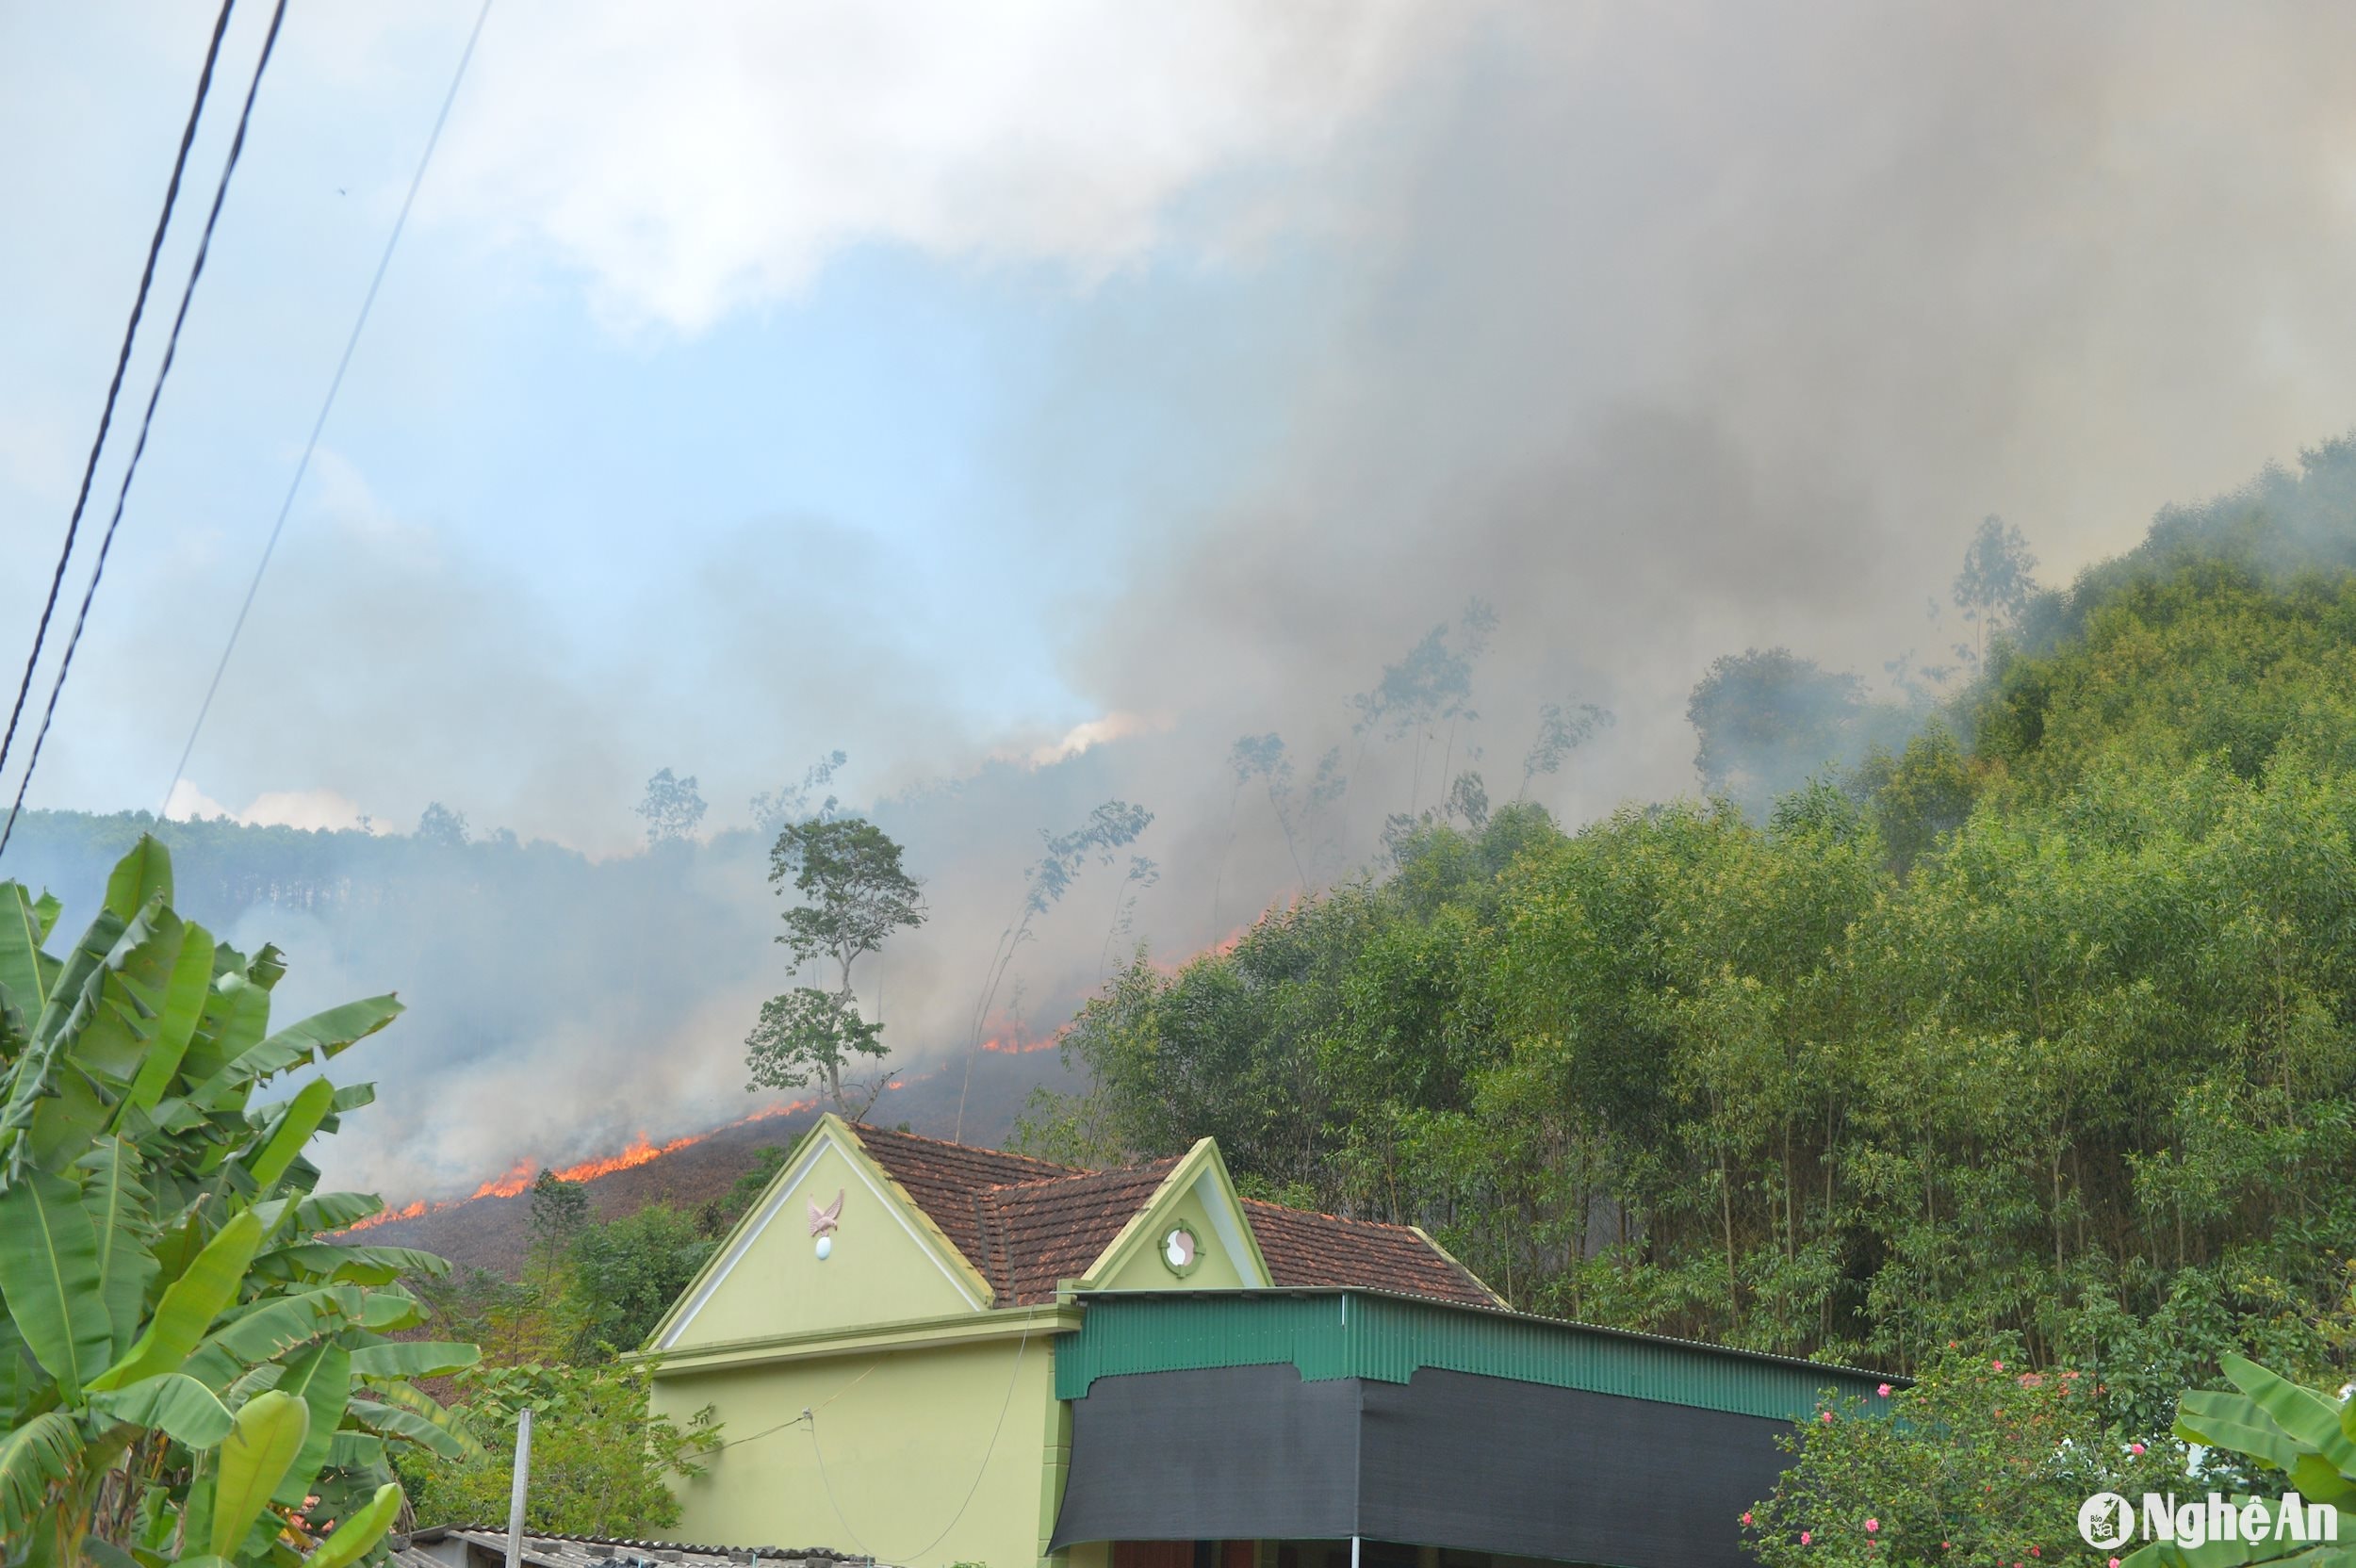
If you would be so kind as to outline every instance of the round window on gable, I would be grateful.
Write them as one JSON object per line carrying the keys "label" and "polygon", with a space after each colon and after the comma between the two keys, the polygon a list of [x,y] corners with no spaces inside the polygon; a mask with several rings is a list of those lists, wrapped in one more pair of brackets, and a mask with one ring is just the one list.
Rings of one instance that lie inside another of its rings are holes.
{"label": "round window on gable", "polygon": [[1190,1228],[1182,1222],[1168,1230],[1162,1238],[1160,1251],[1163,1264],[1172,1274],[1182,1278],[1191,1274],[1201,1263],[1201,1249],[1198,1239]]}

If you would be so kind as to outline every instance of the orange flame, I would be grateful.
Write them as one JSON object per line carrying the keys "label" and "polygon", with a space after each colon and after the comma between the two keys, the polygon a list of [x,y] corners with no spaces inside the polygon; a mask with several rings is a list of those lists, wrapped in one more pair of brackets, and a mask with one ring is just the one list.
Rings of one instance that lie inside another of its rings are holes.
{"label": "orange flame", "polygon": [[[819,1103],[812,1098],[767,1106],[704,1132],[679,1136],[658,1146],[642,1131],[622,1152],[554,1168],[552,1174],[562,1182],[585,1182],[641,1166],[734,1128],[811,1110]],[[434,1201],[416,1200],[398,1210],[385,1210],[354,1224],[339,1233],[347,1235],[384,1224],[441,1212],[483,1199],[517,1197],[528,1191],[544,1168],[527,1156],[498,1177],[483,1183],[465,1198]],[[1001,1054],[1031,1054],[1058,1044],[1061,1034],[1025,1041],[1012,1029],[985,1042],[983,1049]],[[882,1086],[886,1092],[905,1089],[908,1079],[896,1075]]]}
{"label": "orange flame", "polygon": [[528,1190],[538,1169],[529,1157],[520,1159],[502,1175],[482,1184],[469,1197],[477,1199],[487,1197],[512,1197]]}
{"label": "orange flame", "polygon": [[418,1217],[428,1212],[428,1205],[419,1200],[397,1210],[385,1209],[356,1222],[340,1233],[348,1234],[366,1230],[386,1223]]}
{"label": "orange flame", "polygon": [[980,1048],[986,1052],[1007,1054],[1024,1054],[1054,1048],[1060,1042],[1060,1034],[1025,1041],[1011,1032],[1006,1036],[986,1039]]}

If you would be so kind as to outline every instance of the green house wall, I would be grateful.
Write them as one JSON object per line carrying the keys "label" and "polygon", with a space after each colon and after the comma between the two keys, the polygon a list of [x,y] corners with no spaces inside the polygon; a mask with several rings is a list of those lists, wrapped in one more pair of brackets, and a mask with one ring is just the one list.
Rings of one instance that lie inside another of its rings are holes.
{"label": "green house wall", "polygon": [[823,1545],[924,1567],[962,1562],[1024,1568],[1042,1561],[1068,1459],[1068,1417],[1053,1393],[1053,1354],[1043,1333],[1026,1340],[998,1340],[681,1372],[665,1368],[655,1380],[654,1409],[681,1422],[709,1404],[723,1424],[726,1443],[703,1477],[679,1483],[681,1521],[666,1533],[682,1540],[796,1547]]}

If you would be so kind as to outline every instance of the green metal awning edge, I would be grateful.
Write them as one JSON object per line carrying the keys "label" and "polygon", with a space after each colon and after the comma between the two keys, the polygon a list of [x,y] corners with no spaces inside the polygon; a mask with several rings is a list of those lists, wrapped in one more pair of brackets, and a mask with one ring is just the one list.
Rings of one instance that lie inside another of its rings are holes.
{"label": "green metal awning edge", "polygon": [[1429,1367],[1782,1420],[1806,1419],[1826,1387],[1882,1407],[1878,1386],[1907,1387],[1909,1380],[1871,1370],[1396,1293],[1346,1287],[1281,1287],[1240,1291],[1108,1291],[1078,1293],[1085,1314],[1079,1332],[1062,1337],[1055,1348],[1056,1397],[1081,1399],[1098,1377],[1236,1365],[1291,1364],[1305,1382],[1351,1377],[1403,1383]]}

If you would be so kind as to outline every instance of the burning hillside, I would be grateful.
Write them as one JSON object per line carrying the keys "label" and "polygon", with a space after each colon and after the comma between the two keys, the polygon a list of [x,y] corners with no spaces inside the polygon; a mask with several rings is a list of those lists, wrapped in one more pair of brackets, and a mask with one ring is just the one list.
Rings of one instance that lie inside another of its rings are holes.
{"label": "burning hillside", "polygon": [[[658,1200],[690,1210],[725,1195],[763,1147],[788,1145],[815,1120],[823,1108],[812,1099],[770,1105],[710,1130],[656,1142],[643,1134],[619,1152],[548,1168],[527,1156],[482,1183],[466,1197],[438,1201],[411,1200],[353,1226],[375,1242],[417,1248],[450,1258],[455,1266],[512,1274],[522,1264],[529,1243],[529,1191],[543,1168],[587,1187],[596,1217],[611,1221]],[[1060,1060],[1043,1050],[1055,1040],[1025,1040],[1009,1034],[986,1042],[974,1068],[966,1116],[968,1141],[995,1145],[1007,1135],[1028,1095],[1039,1086],[1068,1087]],[[957,1111],[962,1068],[956,1073],[943,1070],[892,1081],[869,1115],[873,1120],[947,1137]]]}

